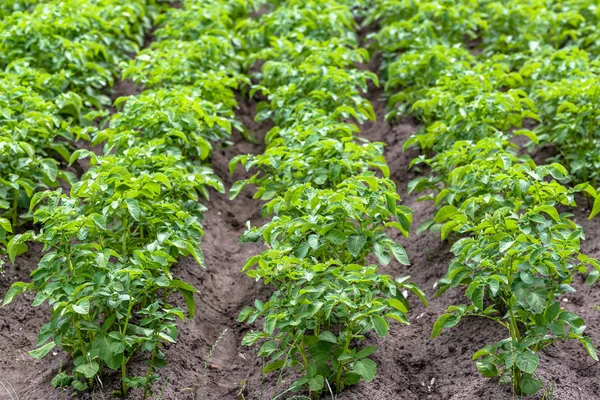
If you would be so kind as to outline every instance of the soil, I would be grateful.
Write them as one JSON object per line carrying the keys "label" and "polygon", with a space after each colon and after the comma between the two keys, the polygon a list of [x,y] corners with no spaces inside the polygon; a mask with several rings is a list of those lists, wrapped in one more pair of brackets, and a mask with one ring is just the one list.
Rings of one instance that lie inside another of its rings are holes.
{"label": "soil", "polygon": [[[195,399],[271,399],[276,377],[271,375],[261,379],[261,364],[256,355],[256,349],[242,348],[241,339],[250,327],[235,321],[239,311],[257,298],[265,299],[271,292],[259,282],[255,282],[239,271],[248,257],[261,251],[261,244],[239,244],[239,238],[247,222],[261,224],[260,203],[252,198],[251,189],[247,188],[232,202],[225,195],[214,193],[206,203],[208,207],[204,223],[206,235],[203,245],[207,269],[202,269],[191,259],[183,259],[173,269],[174,274],[198,288],[196,317],[180,325],[179,339],[167,352],[168,365],[160,373],[164,380],[154,385],[155,399],[176,400]],[[393,323],[387,338],[380,339],[370,335],[366,342],[379,348],[373,356],[379,369],[374,382],[357,384],[338,396],[339,400],[441,399],[446,400],[484,399],[513,399],[511,389],[479,375],[470,356],[484,344],[493,343],[507,335],[492,322],[482,319],[469,319],[432,341],[429,337],[435,319],[450,305],[465,302],[461,290],[450,291],[435,299],[435,284],[444,274],[451,257],[448,244],[440,240],[438,234],[428,232],[420,235],[412,234],[409,239],[397,238],[405,247],[412,263],[407,267],[394,262],[381,271],[396,276],[409,275],[426,293],[429,300],[428,309],[411,297],[410,326]],[[70,394],[51,387],[50,381],[62,366],[69,368],[69,359],[59,349],[38,362],[26,353],[36,346],[37,332],[48,316],[48,306],[30,307],[33,295],[22,295],[6,308],[0,308],[0,400],[16,398],[4,393],[2,386],[11,385],[20,400],[57,400],[70,398]],[[392,125],[384,121],[385,109],[383,89],[371,87],[366,96],[374,105],[378,122],[364,124],[362,131],[365,138],[386,143],[386,158],[404,204],[414,210],[414,227],[432,215],[433,207],[430,202],[418,202],[416,194],[407,194],[407,184],[421,172],[408,170],[408,163],[417,154],[412,151],[402,152],[402,143],[419,128],[417,121],[407,119]],[[579,343],[560,343],[542,352],[539,372],[550,392],[555,382],[554,400],[588,400],[600,398],[600,365],[589,358]],[[600,291],[595,287],[586,287],[578,277],[573,284],[578,290],[564,298],[565,307],[583,317],[588,325],[586,332],[596,344],[600,344],[600,312],[593,307],[600,304]],[[230,147],[216,149],[212,160],[214,169],[227,186],[248,175],[239,169],[231,178],[228,172],[228,161],[237,154],[262,152],[264,146],[248,142],[236,134]],[[40,258],[40,247],[34,244],[28,253],[18,258],[14,266],[7,262],[0,278],[0,293],[4,293],[14,281],[26,280]],[[589,211],[582,200],[581,206],[573,210],[576,221],[583,226],[588,240],[583,243],[584,253],[600,258],[600,223],[585,219]],[[253,121],[255,101],[240,99],[239,118],[261,143],[269,124],[258,125]],[[118,387],[118,377],[105,376],[102,390],[81,395],[79,399],[111,399],[110,393]],[[129,373],[140,375],[145,372],[145,360],[139,357],[130,364]],[[118,89],[119,95],[134,94],[139,88],[124,82]],[[277,393],[284,391],[294,377],[284,376]],[[204,372],[205,361],[216,341],[218,342]],[[133,391],[130,400],[142,399],[140,391]],[[377,71],[376,59],[364,68]]]}

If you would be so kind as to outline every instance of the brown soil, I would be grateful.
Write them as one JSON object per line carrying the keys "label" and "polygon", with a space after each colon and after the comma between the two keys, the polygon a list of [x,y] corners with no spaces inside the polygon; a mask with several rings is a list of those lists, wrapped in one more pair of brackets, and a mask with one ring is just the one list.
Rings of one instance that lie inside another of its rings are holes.
{"label": "brown soil", "polygon": [[[250,327],[236,322],[237,313],[255,299],[268,297],[269,290],[241,273],[240,269],[247,257],[262,250],[259,244],[238,244],[245,222],[260,224],[260,203],[251,198],[251,189],[245,189],[235,201],[229,201],[226,195],[213,194],[207,203],[208,209],[204,223],[206,235],[203,245],[207,266],[204,271],[191,260],[182,260],[174,269],[174,273],[199,289],[196,318],[181,325],[178,342],[167,350],[168,366],[160,372],[166,382],[163,395],[153,397],[171,400],[192,399],[197,387],[199,399],[241,399],[240,391],[249,400],[272,398],[275,376],[266,377],[261,386],[260,365],[255,349],[241,348],[240,340]],[[460,304],[465,300],[460,291],[447,292],[440,298],[434,298],[436,281],[444,275],[450,258],[449,246],[432,232],[398,239],[405,247],[413,264],[408,267],[393,263],[382,271],[397,276],[408,275],[426,291],[430,304],[427,309],[412,299],[411,326],[392,325],[388,338],[369,337],[367,343],[379,346],[374,358],[378,366],[378,376],[369,384],[361,383],[340,394],[339,400],[367,399],[374,400],[407,399],[513,399],[510,388],[481,377],[475,369],[471,356],[480,347],[505,337],[506,333],[487,320],[470,318],[433,341],[428,338],[436,318],[451,304]],[[48,306],[31,308],[32,295],[21,296],[8,307],[0,309],[0,382],[10,382],[21,400],[55,400],[70,398],[68,394],[51,388],[50,381],[62,365],[68,368],[69,360],[63,352],[55,351],[39,362],[28,356],[27,351],[35,347],[38,328],[48,317]],[[549,387],[555,382],[554,398],[562,400],[589,400],[600,398],[600,366],[589,358],[579,343],[560,343],[543,351],[539,373]],[[409,119],[393,126],[384,121],[385,109],[382,90],[373,88],[367,95],[374,105],[378,120],[363,127],[363,137],[387,143],[386,157],[404,204],[414,209],[414,227],[432,215],[433,207],[429,202],[417,202],[417,196],[406,194],[407,183],[419,173],[406,170],[415,152],[402,152],[401,145],[419,126]],[[593,307],[600,304],[600,291],[583,285],[580,278],[574,284],[578,291],[566,297],[564,305],[584,318],[588,325],[587,332],[596,344],[600,344],[600,312]],[[262,152],[262,146],[251,144],[236,135],[233,146],[216,150],[213,157],[214,168],[227,187],[247,174],[239,170],[230,178],[227,168],[228,161],[237,154]],[[27,254],[19,258],[14,266],[7,263],[0,279],[0,293],[5,292],[12,282],[27,279],[40,257],[40,247],[33,246]],[[583,243],[584,252],[600,258],[600,246],[595,238],[600,232],[599,220],[587,221],[585,206],[573,210],[577,221],[584,227],[588,240]],[[269,126],[257,126],[253,121],[254,102],[240,101],[239,119],[260,139]],[[108,399],[117,385],[116,377],[106,376],[103,391],[78,397],[84,399]],[[146,367],[142,358],[131,363],[130,374],[143,374]],[[222,336],[208,365],[203,386],[203,367],[211,346]],[[285,376],[279,387],[279,393],[288,387],[291,377]],[[10,399],[0,386],[0,400]],[[142,399],[139,391],[132,394],[131,399]],[[160,391],[164,382],[155,386],[155,393]]]}

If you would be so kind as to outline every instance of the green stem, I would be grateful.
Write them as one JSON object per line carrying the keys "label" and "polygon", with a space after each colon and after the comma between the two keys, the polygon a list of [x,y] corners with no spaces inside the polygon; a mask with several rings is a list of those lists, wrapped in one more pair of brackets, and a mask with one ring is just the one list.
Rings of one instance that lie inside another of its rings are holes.
{"label": "green stem", "polygon": [[146,374],[146,378],[145,382],[144,389],[143,399],[147,399],[148,390],[151,376],[151,373],[154,366],[156,355],[158,348],[158,342],[157,342],[153,350],[151,360]]}
{"label": "green stem", "polygon": [[[80,351],[82,352],[82,356],[87,358],[87,353],[84,346],[83,345],[83,339],[82,337],[79,323],[76,323],[76,331],[77,333],[80,346]],[[93,388],[93,377],[88,379],[89,383],[89,387],[91,391]]]}
{"label": "green stem", "polygon": [[123,231],[122,236],[122,255],[125,256],[127,252],[127,248],[128,232],[129,227],[128,226],[128,222],[126,217],[122,221],[122,227]]}
{"label": "green stem", "polygon": [[70,252],[67,256],[68,260],[69,271],[70,271],[72,275],[73,273],[73,266]]}
{"label": "green stem", "polygon": [[[343,369],[345,363],[341,362],[340,363],[339,368],[336,374],[336,392],[340,393],[343,389],[343,386],[341,380]],[[343,354],[347,353],[349,348],[349,345],[352,337],[349,333],[348,335],[345,342]]]}
{"label": "green stem", "polygon": [[304,345],[303,338],[300,343],[297,345],[305,366],[305,369],[309,369],[308,368],[309,363],[304,350]]}
{"label": "green stem", "polygon": [[[125,358],[121,364],[122,386],[122,399],[127,397],[128,388],[125,380],[127,376],[126,371],[126,363]],[[129,290],[129,296],[130,296],[127,315],[125,321],[123,328],[120,335],[125,336],[127,331],[129,321],[134,303],[131,296],[131,292]]]}
{"label": "green stem", "polygon": [[13,202],[13,213],[12,217],[13,233],[14,231],[17,223],[18,213],[17,206],[18,208],[18,202],[19,190],[15,190],[15,192]]}
{"label": "green stem", "polygon": [[[510,324],[510,331],[511,337],[514,342],[520,343],[521,339],[516,320],[515,316],[513,312],[513,301],[512,297],[509,304]],[[513,373],[513,385],[514,391],[517,395],[521,395],[520,383],[522,378],[522,374],[520,370],[515,366],[512,367]]]}
{"label": "green stem", "polygon": [[467,313],[462,316],[464,317],[483,317],[491,320],[501,325],[505,328],[510,330],[510,325],[497,319],[491,316],[486,315],[482,314],[473,314]]}

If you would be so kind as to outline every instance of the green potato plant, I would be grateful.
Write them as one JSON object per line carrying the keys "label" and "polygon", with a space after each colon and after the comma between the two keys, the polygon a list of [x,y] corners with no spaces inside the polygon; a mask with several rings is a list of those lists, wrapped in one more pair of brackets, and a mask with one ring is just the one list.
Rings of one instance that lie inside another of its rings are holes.
{"label": "green potato plant", "polygon": [[411,290],[424,299],[423,293],[413,284],[406,282],[406,278],[394,278],[379,273],[376,265],[345,264],[332,259],[322,263],[310,258],[299,259],[288,252],[282,256],[281,251],[274,249],[249,259],[243,268],[250,276],[270,282],[278,288],[265,303],[257,299],[253,307],[244,307],[239,316],[238,320],[251,322],[260,317],[264,319],[263,331],[250,331],[243,339],[243,344],[252,345],[262,339],[259,355],[267,359],[268,363],[263,369],[264,373],[290,368],[301,370],[300,378],[292,384],[292,391],[307,387],[316,396],[331,386],[338,392],[362,379],[369,383],[376,377],[376,363],[367,357],[376,351],[376,346],[369,346],[359,349],[352,344],[359,340],[363,340],[368,332],[375,331],[379,337],[385,337],[389,330],[388,317],[407,325],[408,302],[402,291]]}
{"label": "green potato plant", "polygon": [[[120,371],[122,382],[121,396],[126,396],[129,388],[147,386],[156,378],[153,374],[155,368],[164,364],[164,354],[160,351],[161,343],[174,343],[177,336],[176,318],[185,318],[182,310],[168,303],[171,293],[178,291],[186,298],[191,318],[194,311],[193,287],[172,277],[167,267],[175,261],[163,244],[166,239],[158,239],[144,248],[136,249],[130,254],[119,253],[104,237],[108,232],[106,218],[96,213],[85,214],[80,202],[58,192],[43,192],[35,196],[31,203],[44,202],[34,213],[34,218],[45,226],[39,234],[31,232],[15,236],[8,247],[12,258],[11,248],[29,240],[39,241],[50,251],[45,253],[38,267],[32,274],[32,283],[16,282],[6,294],[3,306],[9,304],[17,294],[26,291],[36,292],[33,307],[46,302],[52,305],[51,318],[40,330],[37,348],[29,353],[35,358],[41,358],[58,345],[74,358],[72,374],[60,373],[52,380],[55,386],[70,386],[79,391],[90,389],[102,381],[102,375],[111,370]],[[127,377],[126,365],[137,350],[152,353],[147,377]]]}
{"label": "green potato plant", "polygon": [[285,193],[268,202],[263,208],[263,214],[274,214],[273,218],[259,229],[250,229],[243,235],[242,240],[255,240],[262,236],[269,247],[276,250],[295,249],[295,255],[302,259],[307,257],[318,260],[336,259],[344,263],[353,262],[363,263],[369,253],[376,255],[380,263],[386,266],[389,262],[391,253],[401,264],[408,265],[408,258],[402,246],[387,236],[385,227],[394,227],[407,237],[412,219],[412,211],[406,207],[397,205],[399,198],[395,191],[395,185],[389,180],[377,179],[371,172],[351,177],[335,186],[335,190],[314,188],[309,184],[293,186]]}
{"label": "green potato plant", "polygon": [[[103,92],[117,72],[117,64],[142,44],[144,32],[148,29],[154,8],[142,1],[125,5],[109,0],[95,0],[87,2],[62,2],[12,1],[3,6],[11,10],[0,22],[0,50],[3,70],[0,74],[0,126],[1,148],[0,217],[2,221],[0,235],[3,246],[22,225],[31,219],[31,213],[27,212],[32,195],[38,191],[56,188],[60,183],[73,184],[76,176],[65,168],[71,154],[77,147],[74,142],[78,140],[89,140],[96,129],[89,113],[89,107],[100,107],[108,98]],[[60,52],[60,57],[48,56]]]}
{"label": "green potato plant", "polygon": [[297,35],[301,35],[298,39],[313,39],[319,41],[327,41],[333,37],[349,39],[357,45],[355,29],[356,25],[350,8],[341,1],[324,0],[326,1],[303,0],[287,2],[278,0],[273,2],[274,10],[264,15],[259,19],[246,19],[240,22],[236,28],[246,40],[250,53],[260,51],[270,45],[272,38],[283,38]]}
{"label": "green potato plant", "polygon": [[324,138],[318,141],[316,135],[304,146],[299,148],[286,146],[284,140],[273,140],[263,155],[243,155],[237,156],[230,162],[230,171],[234,171],[237,163],[241,163],[248,170],[255,168],[261,171],[246,180],[238,181],[230,190],[231,197],[235,198],[240,191],[248,184],[258,187],[254,197],[268,200],[277,195],[281,196],[291,187],[299,183],[311,183],[316,187],[335,187],[347,178],[365,172],[370,168],[378,168],[385,177],[389,177],[389,171],[382,154],[381,143],[355,143],[350,136],[339,140]]}
{"label": "green potato plant", "polygon": [[136,53],[143,42],[143,34],[150,26],[152,15],[151,8],[145,0],[134,1],[127,4],[112,0],[95,0],[82,3],[77,1],[58,1],[44,2],[33,8],[31,12],[14,12],[0,21],[0,67],[5,68],[15,61],[26,58],[31,66],[53,73],[61,71],[66,74],[69,88],[85,95],[85,101],[96,107],[108,104],[109,100],[107,96],[101,93],[103,88],[112,84],[117,65],[131,53]]}
{"label": "green potato plant", "polygon": [[115,105],[119,106],[123,103],[123,110],[112,117],[110,127],[97,133],[92,143],[98,144],[105,142],[105,153],[116,151],[121,153],[144,142],[160,138],[162,147],[176,149],[183,156],[189,159],[203,160],[208,157],[212,149],[211,143],[230,137],[232,126],[240,127],[239,123],[234,121],[234,115],[232,109],[221,103],[212,103],[201,98],[202,90],[196,90],[192,88],[186,88],[179,91],[173,91],[164,89],[147,91],[136,97],[116,99]]}
{"label": "green potato plant", "polygon": [[28,10],[35,6],[37,3],[42,2],[39,0],[6,0],[0,7],[0,18],[3,18],[15,12],[24,11]]}
{"label": "green potato plant", "polygon": [[368,61],[368,53],[357,47],[355,27],[351,7],[360,6],[355,3],[293,1],[274,2],[275,10],[254,22],[244,22],[238,26],[249,50],[248,68],[261,64],[251,95],[260,92],[266,99],[257,106],[257,121],[270,120],[276,125],[265,136],[267,148],[262,155],[237,155],[230,163],[231,174],[240,163],[248,171],[256,171],[251,178],[235,182],[229,195],[234,199],[247,184],[255,187],[255,198],[267,201],[263,208],[263,218],[271,218],[260,227],[248,227],[241,241],[264,241],[266,248],[262,253],[249,258],[243,269],[247,275],[272,287],[274,291],[266,303],[260,300],[240,311],[239,321],[251,324],[261,317],[264,329],[250,332],[243,339],[243,345],[261,345],[258,354],[265,362],[263,373],[275,372],[279,374],[274,394],[284,373],[295,374],[296,379],[286,391],[307,390],[314,399],[327,392],[339,392],[361,380],[372,381],[376,374],[376,364],[369,356],[377,350],[373,345],[361,348],[360,344],[373,330],[380,338],[387,335],[390,319],[408,324],[408,291],[427,304],[423,292],[406,277],[396,278],[378,273],[378,266],[367,261],[373,257],[382,265],[388,265],[393,257],[401,264],[409,265],[406,251],[390,234],[390,227],[407,236],[412,220],[412,211],[402,205],[383,155],[383,145],[357,138],[358,127],[348,121],[362,122],[376,119],[371,104],[361,96],[370,80],[378,84],[374,74],[357,70],[354,63]]}
{"label": "green potato plant", "polygon": [[[185,318],[184,311],[173,304],[172,295],[178,293],[184,297],[190,318],[195,312],[194,287],[174,277],[171,268],[182,257],[191,256],[203,267],[204,260],[200,244],[203,233],[201,222],[206,208],[201,202],[213,190],[224,192],[223,185],[210,167],[202,163],[209,157],[214,142],[227,139],[233,127],[243,129],[234,118],[236,73],[222,68],[220,63],[206,64],[201,72],[194,63],[179,62],[180,71],[187,76],[200,73],[204,78],[187,87],[155,82],[151,90],[134,97],[117,99],[115,105],[122,110],[107,118],[108,112],[99,110],[82,114],[81,104],[91,101],[85,96],[59,96],[62,89],[77,85],[70,70],[54,74],[34,68],[50,68],[40,59],[36,65],[17,60],[11,67],[21,80],[49,97],[32,104],[39,109],[57,107],[48,121],[59,121],[82,118],[89,122],[103,117],[94,129],[74,128],[71,135],[89,134],[95,144],[105,144],[104,156],[82,149],[63,153],[69,163],[88,158],[90,168],[66,195],[62,190],[31,192],[28,213],[40,229],[17,234],[5,244],[11,261],[33,240],[42,244],[44,256],[28,282],[16,282],[6,294],[3,306],[9,305],[20,292],[35,292],[34,307],[46,302],[50,305],[50,320],[40,329],[38,347],[29,354],[39,359],[58,346],[72,357],[72,368],[60,372],[51,383],[57,387],[69,387],[77,391],[92,390],[102,385],[106,375],[120,375],[121,389],[113,394],[124,399],[135,388],[143,389],[143,399],[152,396],[152,383],[158,379],[157,371],[166,364],[165,349],[177,339],[177,321]],[[102,46],[113,50],[109,58],[97,62],[111,71],[119,67],[112,63],[124,61],[119,55],[138,49],[115,48],[111,46],[126,46],[130,42],[112,43],[112,39],[126,37],[140,45],[142,37],[136,28],[144,25],[154,6],[128,13],[127,8],[146,4],[141,2],[123,6],[110,1],[90,0],[78,16],[84,24],[86,12],[96,11],[108,20],[88,22],[96,30],[96,22],[105,24],[121,36],[111,36],[107,30]],[[92,38],[102,36],[101,31],[82,32],[74,20],[70,31],[64,24],[53,28],[65,35],[51,37],[63,44],[72,42],[85,47]],[[194,20],[216,6],[216,2],[188,1],[178,13],[183,19]],[[220,15],[229,15],[232,24],[248,15],[239,1],[221,2]],[[140,353],[146,355],[148,366],[145,376],[130,376],[127,365]],[[15,119],[8,108],[2,114],[11,124],[25,127],[31,112]],[[218,42],[221,38],[207,26],[195,43]],[[74,3],[51,4],[40,10],[68,10]],[[168,50],[164,39],[157,42],[154,49]],[[32,145],[15,146],[9,148],[29,152]],[[0,225],[7,232],[13,228],[2,219]],[[123,25],[122,15],[133,24],[130,29]],[[139,57],[140,66],[148,61],[144,52]],[[46,140],[42,131],[31,139]],[[228,77],[227,82],[217,82],[214,77]],[[181,55],[190,61],[197,59],[191,54]]]}
{"label": "green potato plant", "polygon": [[22,224],[30,219],[30,215],[25,211],[29,208],[29,202],[34,193],[41,190],[58,187],[60,179],[70,184],[76,180],[74,174],[65,169],[65,164],[74,148],[73,141],[77,138],[87,138],[93,128],[79,125],[81,119],[81,99],[75,94],[71,92],[60,95],[53,101],[46,98],[32,86],[25,82],[21,85],[19,76],[7,73],[0,81],[0,85],[4,94],[0,98],[1,111],[0,122],[0,244],[4,247],[11,236]]}
{"label": "green potato plant", "polygon": [[[587,158],[581,155],[594,144],[593,111],[585,105],[593,101],[593,91],[586,86],[596,79],[597,65],[588,59],[586,52],[573,47],[581,44],[586,25],[598,19],[587,10],[589,2],[576,0],[571,2],[435,2],[419,4],[411,15],[385,1],[378,2],[377,17],[382,30],[374,35],[378,47],[387,51],[384,76],[389,97],[390,119],[412,113],[424,123],[424,127],[404,144],[405,148],[415,146],[424,152],[410,164],[426,166],[431,173],[411,181],[408,190],[428,192],[420,199],[435,201],[435,215],[417,230],[440,230],[442,239],[453,241],[453,259],[444,278],[439,281],[439,296],[450,288],[463,287],[469,303],[450,306],[434,325],[431,337],[436,337],[445,329],[455,327],[463,317],[477,316],[490,319],[507,329],[508,337],[482,349],[473,356],[480,374],[512,384],[515,395],[528,395],[538,392],[543,384],[536,372],[539,365],[539,352],[559,340],[579,340],[594,360],[599,359],[590,338],[584,335],[585,324],[581,318],[563,308],[560,302],[564,295],[575,290],[571,285],[575,274],[583,274],[590,285],[598,279],[598,261],[580,252],[583,232],[568,213],[560,213],[558,207],[575,206],[575,193],[597,198],[594,181],[566,188],[559,182],[582,182],[583,166],[594,166],[593,149]],[[530,141],[523,146],[532,149],[535,145],[552,141],[560,147],[560,156],[551,161],[567,160],[567,168],[556,162],[538,166],[513,143],[516,136],[524,136]],[[454,24],[463,30],[457,35],[438,35],[437,29],[454,18],[465,19]],[[473,54],[463,51],[464,47],[478,50]],[[470,30],[462,24],[478,26]]]}

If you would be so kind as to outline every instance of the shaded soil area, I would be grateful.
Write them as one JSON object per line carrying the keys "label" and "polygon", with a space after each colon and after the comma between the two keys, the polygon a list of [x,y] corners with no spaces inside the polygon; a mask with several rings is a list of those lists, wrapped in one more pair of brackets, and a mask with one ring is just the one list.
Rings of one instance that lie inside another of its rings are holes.
{"label": "shaded soil area", "polygon": [[[206,269],[202,269],[190,259],[184,259],[173,270],[174,274],[198,288],[196,318],[180,325],[179,340],[167,350],[168,366],[161,371],[163,381],[155,385],[155,399],[175,400],[188,399],[271,399],[276,376],[261,377],[261,364],[255,350],[241,347],[241,338],[251,328],[236,321],[238,312],[257,298],[267,298],[270,290],[239,272],[245,260],[263,249],[261,244],[238,244],[246,222],[261,224],[260,203],[253,199],[251,190],[247,187],[235,201],[229,201],[226,195],[213,193],[206,203],[208,208],[204,222],[206,237],[202,245],[206,261]],[[378,351],[372,356],[378,367],[378,375],[371,384],[361,383],[340,394],[338,400],[443,399],[452,400],[475,399],[513,399],[511,389],[479,376],[471,357],[477,349],[508,336],[502,328],[485,319],[467,319],[434,340],[429,339],[433,323],[450,304],[462,304],[465,299],[460,290],[446,292],[441,298],[435,298],[435,283],[444,275],[451,257],[448,243],[442,242],[437,234],[429,232],[421,235],[412,234],[409,239],[396,237],[406,248],[412,264],[406,267],[394,262],[381,271],[396,276],[408,275],[425,290],[430,302],[428,309],[411,296],[410,326],[393,323],[387,338],[368,337],[366,344],[377,345]],[[68,357],[59,350],[39,362],[28,356],[27,351],[35,347],[37,332],[48,316],[48,305],[31,308],[32,295],[19,296],[9,307],[0,309],[0,381],[11,383],[21,400],[37,399],[56,400],[70,398],[69,394],[51,388],[50,381],[62,366],[69,367]],[[384,121],[385,107],[382,89],[372,87],[367,96],[376,110],[377,122],[363,125],[363,137],[386,143],[386,158],[404,203],[414,211],[414,227],[432,215],[433,204],[419,201],[416,194],[407,194],[407,184],[423,171],[408,171],[408,164],[417,153],[402,151],[402,143],[418,129],[418,124],[409,118],[393,125]],[[539,373],[550,391],[555,382],[554,400],[588,400],[600,398],[600,366],[589,358],[579,343],[560,343],[542,352]],[[600,304],[600,290],[596,287],[586,287],[578,277],[574,283],[578,291],[564,298],[565,307],[583,317],[588,325],[587,332],[596,344],[600,344],[600,312],[593,307]],[[264,146],[250,143],[236,135],[231,146],[217,149],[213,156],[213,167],[227,187],[248,174],[239,169],[231,178],[228,171],[228,161],[237,154],[262,152]],[[13,281],[27,279],[40,257],[40,248],[33,245],[31,251],[19,258],[14,266],[7,264],[0,280],[0,293],[4,293]],[[581,207],[572,211],[584,229],[588,240],[583,243],[584,252],[600,258],[600,244],[596,238],[600,233],[599,220],[587,221],[585,202],[581,201]],[[239,118],[260,141],[270,126],[255,124],[253,120],[255,101],[240,99]],[[117,385],[117,377],[105,376],[102,391],[78,397],[84,399],[108,399]],[[145,372],[145,359],[141,357],[132,362],[129,373],[139,376]],[[294,377],[284,376],[277,393],[284,391]],[[212,346],[220,339],[204,371],[204,365]],[[141,399],[141,391],[133,391],[130,399]],[[0,400],[10,399],[0,385]],[[365,68],[377,71],[377,59]]]}

